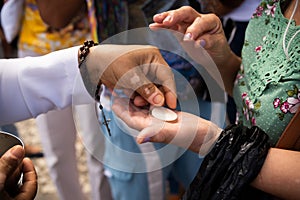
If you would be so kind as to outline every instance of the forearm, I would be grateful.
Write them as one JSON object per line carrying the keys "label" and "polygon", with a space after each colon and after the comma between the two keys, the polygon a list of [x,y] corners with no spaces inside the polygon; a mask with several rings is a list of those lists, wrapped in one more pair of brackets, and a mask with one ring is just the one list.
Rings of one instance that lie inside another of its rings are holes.
{"label": "forearm", "polygon": [[[17,59],[4,59],[0,61],[1,65],[0,78],[1,83],[0,88],[0,124],[10,123],[34,117],[42,113],[45,113],[54,109],[62,109],[68,106],[72,105],[72,96],[73,88],[78,76],[80,76],[78,68],[78,56],[77,58],[78,47],[72,48],[55,52],[49,54],[41,57],[29,57]],[[82,83],[83,90],[84,92],[84,87]]]}
{"label": "forearm", "polygon": [[252,182],[252,186],[266,192],[283,199],[298,199],[300,196],[300,171],[299,173],[300,165],[300,153],[296,151],[292,151],[275,148],[270,148],[268,155],[260,172],[256,179]]}
{"label": "forearm", "polygon": [[239,71],[241,63],[241,58],[237,56],[232,52],[231,53],[227,58],[223,60],[226,61],[221,64],[218,64],[218,68],[221,74],[221,76],[223,80],[224,86],[227,93],[232,96],[232,92],[234,84],[235,79],[238,71]]}

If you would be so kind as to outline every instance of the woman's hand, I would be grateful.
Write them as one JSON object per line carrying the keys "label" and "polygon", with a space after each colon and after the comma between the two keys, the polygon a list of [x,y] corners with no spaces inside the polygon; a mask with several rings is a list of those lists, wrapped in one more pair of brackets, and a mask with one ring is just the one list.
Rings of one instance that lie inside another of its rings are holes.
{"label": "woman's hand", "polygon": [[153,117],[149,114],[149,110],[139,108],[130,103],[124,99],[118,98],[113,103],[113,110],[119,118],[120,118],[130,127],[141,132],[136,139],[138,143],[150,142],[169,143],[174,144],[181,147],[187,148],[193,151],[202,155],[206,155],[209,151],[215,142],[222,130],[211,122],[191,114],[183,112],[177,112],[177,120],[171,122],[167,122],[159,120]]}
{"label": "woman's hand", "polygon": [[[203,47],[211,57],[217,66],[223,80],[227,92],[231,95],[234,80],[239,69],[241,61],[241,59],[232,52],[229,46],[223,30],[221,20],[214,14],[201,14],[199,13],[191,7],[187,6],[180,7],[182,8],[157,14],[153,17],[154,23],[150,24],[149,27],[154,30],[160,28],[165,28],[180,32],[179,40],[186,51],[193,59],[201,64],[203,64],[197,60],[197,54],[202,51],[197,51],[197,48]],[[190,48],[192,44],[194,48]]]}
{"label": "woman's hand", "polygon": [[[25,152],[22,146],[14,146],[3,155],[0,159],[0,200],[32,200],[35,198],[37,191],[37,174],[33,165],[30,159],[24,158]],[[21,174],[23,174],[22,183],[18,183],[20,178]]]}
{"label": "woman's hand", "polygon": [[196,45],[201,46],[208,52],[218,66],[223,63],[225,59],[228,59],[228,55],[230,55],[231,51],[224,33],[220,19],[214,14],[201,14],[199,13],[191,7],[187,6],[184,6],[176,10],[173,10],[157,14],[153,17],[154,22],[148,26],[152,29],[161,28],[166,28],[178,31],[183,34],[183,38],[181,38],[183,42],[194,41]]}
{"label": "woman's hand", "polygon": [[137,105],[142,105],[145,100],[151,104],[160,106],[166,104],[171,108],[176,108],[176,90],[174,76],[171,69],[161,55],[159,51],[156,47],[143,45],[98,45],[90,49],[90,53],[87,57],[86,65],[93,83],[97,84],[100,76],[101,82],[107,87],[111,89],[125,89],[126,93],[130,93],[134,95],[134,90],[141,96],[134,96]]}

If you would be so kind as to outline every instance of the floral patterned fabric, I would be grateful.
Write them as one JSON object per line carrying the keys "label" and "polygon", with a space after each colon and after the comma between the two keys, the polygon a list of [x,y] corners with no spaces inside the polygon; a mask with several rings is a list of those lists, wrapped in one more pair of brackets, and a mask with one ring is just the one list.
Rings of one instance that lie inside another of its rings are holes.
{"label": "floral patterned fabric", "polygon": [[21,51],[28,52],[32,52],[36,55],[43,55],[51,52],[57,50],[77,45],[82,44],[85,40],[90,38],[90,34],[89,23],[87,13],[82,12],[76,17],[73,20],[69,25],[64,28],[59,30],[55,30],[47,25],[41,18],[36,2],[36,0],[25,0],[25,6],[24,15],[22,23],[22,27],[19,38],[18,47]]}
{"label": "floral patterned fabric", "polygon": [[252,17],[252,19],[248,26],[246,33],[245,41],[242,54],[243,60],[240,71],[237,76],[234,91],[234,96],[238,111],[237,116],[237,123],[241,123],[249,127],[255,125],[260,127],[270,136],[271,142],[275,145],[287,125],[300,105],[300,34],[291,39],[300,28],[293,20],[285,37],[286,45],[291,40],[290,46],[288,49],[288,57],[284,52],[283,44],[284,34],[289,20],[283,16],[280,6],[281,1],[275,0],[263,0]]}

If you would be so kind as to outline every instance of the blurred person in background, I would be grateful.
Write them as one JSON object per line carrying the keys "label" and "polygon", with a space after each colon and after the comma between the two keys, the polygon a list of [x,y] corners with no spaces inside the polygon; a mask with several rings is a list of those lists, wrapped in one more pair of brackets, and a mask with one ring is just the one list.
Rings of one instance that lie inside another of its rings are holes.
{"label": "blurred person in background", "polygon": [[[79,7],[71,1],[52,1],[50,2],[42,0],[25,0],[24,15],[22,19],[21,28],[19,35],[18,46],[18,57],[36,56],[40,56],[54,51],[81,44],[86,40],[91,38],[90,33],[87,10],[85,4]],[[38,129],[39,134],[50,176],[57,190],[58,197],[62,200],[76,199],[81,200],[87,198],[83,190],[83,183],[80,184],[76,153],[76,142],[78,137],[73,118],[71,106],[62,110],[49,112],[38,116],[35,121]],[[87,161],[88,167],[88,173],[96,170],[94,168],[102,165],[93,165],[89,158]],[[45,22],[41,16],[48,15],[55,23],[50,25]],[[64,14],[64,20],[55,17],[60,14]],[[89,153],[86,151],[87,157],[89,157]],[[63,9],[67,6],[67,10]]]}

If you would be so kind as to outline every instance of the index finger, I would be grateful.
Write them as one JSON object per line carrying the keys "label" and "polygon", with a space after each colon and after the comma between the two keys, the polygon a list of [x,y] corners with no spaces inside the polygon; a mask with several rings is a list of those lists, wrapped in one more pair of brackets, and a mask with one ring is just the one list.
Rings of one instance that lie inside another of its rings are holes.
{"label": "index finger", "polygon": [[150,24],[149,27],[152,28],[160,27],[161,28],[171,28],[178,24],[187,23],[192,23],[197,16],[198,18],[200,14],[190,6],[184,6],[178,9],[169,11],[154,15],[153,18],[154,23]]}
{"label": "index finger", "polygon": [[32,162],[29,158],[25,158],[23,161],[23,183],[20,189],[20,193],[18,194],[18,198],[21,199],[34,199],[35,195],[36,196],[38,185],[37,178],[37,174],[35,170],[34,166]]}

